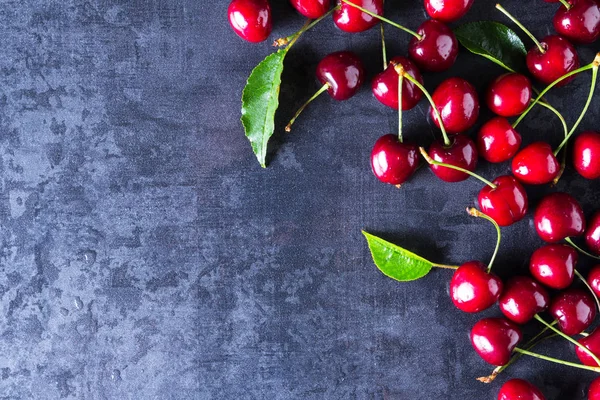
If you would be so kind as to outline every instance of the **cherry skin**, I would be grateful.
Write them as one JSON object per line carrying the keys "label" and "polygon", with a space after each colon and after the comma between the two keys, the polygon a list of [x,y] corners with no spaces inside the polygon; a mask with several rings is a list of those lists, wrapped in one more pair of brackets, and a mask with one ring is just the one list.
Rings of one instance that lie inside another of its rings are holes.
{"label": "cherry skin", "polygon": [[[540,42],[542,46],[546,50],[543,54],[536,45],[528,51],[526,59],[527,66],[531,74],[542,83],[549,84],[563,75],[580,67],[579,59],[575,47],[566,39],[556,35],[551,35],[546,37]],[[563,86],[570,82],[574,77],[569,77],[556,86]]]}
{"label": "cherry skin", "polygon": [[465,15],[469,10],[473,4],[473,0],[424,0],[425,9],[431,18],[437,20],[447,23],[456,21]]}
{"label": "cherry skin", "polygon": [[[588,392],[588,400],[600,400],[600,378],[596,378],[591,384],[589,389]],[[590,361],[591,359],[593,363],[593,361],[590,356]]]}
{"label": "cherry skin", "polygon": [[507,282],[499,299],[499,305],[502,312],[507,318],[519,324],[524,324],[531,320],[535,315],[545,310],[548,306],[550,299],[546,290],[539,284],[529,277],[523,276],[518,276],[512,278]]}
{"label": "cherry skin", "polygon": [[483,360],[493,365],[500,366],[505,365],[510,359],[513,350],[522,339],[522,334],[517,324],[501,318],[486,318],[477,322],[471,330],[470,337],[472,345]]}
{"label": "cherry skin", "polygon": [[[475,88],[468,82],[462,78],[454,77],[442,82],[435,90],[432,95],[433,100],[437,107],[442,119],[445,128],[448,133],[459,133],[465,131],[474,125],[479,115],[479,100]],[[439,122],[433,108],[430,107],[430,115],[436,126],[440,126]]]}
{"label": "cherry skin", "polygon": [[[337,4],[339,7],[333,14],[333,20],[337,27],[344,32],[355,33],[366,31],[379,23],[378,19],[361,11],[358,9],[344,2],[338,0]],[[383,5],[383,0],[350,0],[350,2],[367,10],[378,15],[383,15],[384,8]]]}
{"label": "cherry skin", "polygon": [[388,134],[379,138],[376,142],[371,153],[371,162],[372,170],[376,177],[382,182],[394,185],[399,185],[405,182],[413,175],[417,168],[418,164],[418,151],[415,145],[407,143],[401,143],[396,135]]}
{"label": "cherry skin", "polygon": [[567,0],[571,7],[567,10],[564,5],[560,6],[553,19],[553,24],[557,33],[574,42],[587,44],[595,42],[600,34],[600,6],[596,0]]}
{"label": "cherry skin", "polygon": [[545,398],[541,391],[535,386],[527,381],[520,379],[511,379],[502,386],[498,394],[498,400],[545,400]]}
{"label": "cherry skin", "polygon": [[566,335],[575,335],[580,333],[590,326],[596,315],[596,305],[592,296],[585,291],[578,289],[570,289],[560,294],[552,300],[549,310],[550,314],[557,320],[560,328]]}
{"label": "cherry skin", "polygon": [[[470,171],[475,171],[478,157],[475,144],[467,135],[459,134],[450,138],[451,143],[450,146],[445,146],[443,141],[434,141],[430,147],[428,152],[431,158],[436,161],[460,167]],[[470,177],[466,173],[442,166],[430,165],[431,169],[436,176],[442,180],[448,182],[457,182],[465,180]]]}
{"label": "cherry skin", "polygon": [[364,67],[359,57],[353,53],[348,51],[342,51],[329,54],[321,60],[317,67],[316,73],[317,77],[321,84],[329,84],[328,93],[334,99],[339,101],[346,100],[354,96],[361,86],[364,79]]}
{"label": "cherry skin", "polygon": [[587,281],[590,286],[594,292],[597,296],[600,296],[600,265],[595,265],[590,271],[587,278]]}
{"label": "cherry skin", "polygon": [[268,0],[232,0],[228,8],[228,16],[229,22],[234,32],[244,40],[255,43],[261,42],[267,39],[272,30],[272,26],[271,9]]}
{"label": "cherry skin", "polygon": [[486,102],[489,109],[496,114],[500,116],[509,117],[515,116],[521,114],[530,104],[532,93],[532,88],[530,80],[526,76],[516,73],[506,73],[495,79],[490,85],[486,93]]}
{"label": "cherry skin", "polygon": [[489,162],[498,163],[506,161],[513,157],[517,153],[522,141],[521,135],[515,130],[507,119],[503,117],[494,117],[483,125],[478,132],[477,137],[478,154]]}
{"label": "cherry skin", "polygon": [[[578,342],[591,351],[595,355],[600,358],[600,328],[595,328],[589,335],[578,340]],[[580,361],[585,365],[596,367],[599,365],[593,360],[593,358],[589,355],[583,350],[576,346],[575,348],[576,354]]]}
{"label": "cherry skin", "polygon": [[450,283],[450,294],[453,304],[462,311],[471,313],[475,313],[486,309],[493,305],[498,299],[502,291],[503,285],[501,280],[495,275],[486,271],[487,267],[479,261],[471,261],[461,265],[454,273]]}
{"label": "cherry skin", "polygon": [[312,19],[316,19],[326,14],[329,9],[331,4],[331,0],[290,0],[293,7],[301,14],[308,18]]}
{"label": "cherry skin", "polygon": [[496,190],[487,185],[479,192],[478,200],[481,211],[489,216],[501,226],[508,226],[523,219],[528,209],[528,198],[524,188],[513,176],[500,176],[491,182],[496,185]]}
{"label": "cherry skin", "polygon": [[592,217],[589,222],[588,227],[585,233],[585,241],[588,248],[591,252],[597,255],[600,255],[600,211],[596,211]]}
{"label": "cherry skin", "polygon": [[522,182],[528,184],[536,185],[550,183],[560,173],[560,165],[554,154],[550,144],[543,142],[534,142],[518,152],[513,159],[512,164],[512,173]]}
{"label": "cherry skin", "polygon": [[[406,72],[422,84],[423,80],[421,73],[413,62],[407,58],[399,56],[393,58],[389,63],[387,68],[376,76],[372,83],[372,90],[375,97],[383,104],[394,109],[398,110],[398,87],[399,75],[393,66],[401,65]],[[407,110],[411,109],[418,104],[422,97],[422,92],[411,82],[407,79],[403,79],[402,90],[402,109]]]}
{"label": "cherry skin", "polygon": [[582,208],[577,201],[571,195],[561,192],[556,192],[544,197],[539,204],[534,214],[534,225],[539,236],[546,242],[553,243],[560,241],[568,237],[578,236],[584,233],[585,229],[585,221]]}
{"label": "cherry skin", "polygon": [[408,49],[410,57],[417,65],[422,70],[433,72],[441,72],[450,68],[454,63],[458,55],[459,48],[457,39],[451,29],[442,22],[433,19],[424,21],[419,27],[416,32],[421,36],[421,39],[414,37],[410,41]]}
{"label": "cherry skin", "polygon": [[595,179],[600,178],[600,132],[587,131],[580,134],[575,139],[573,147],[573,163],[575,168],[580,175],[587,179]]}
{"label": "cherry skin", "polygon": [[574,277],[574,272],[578,258],[578,254],[576,250],[570,246],[561,244],[552,244],[541,247],[532,254],[529,267],[532,275],[540,282],[548,287],[556,289],[564,289],[572,284]]}

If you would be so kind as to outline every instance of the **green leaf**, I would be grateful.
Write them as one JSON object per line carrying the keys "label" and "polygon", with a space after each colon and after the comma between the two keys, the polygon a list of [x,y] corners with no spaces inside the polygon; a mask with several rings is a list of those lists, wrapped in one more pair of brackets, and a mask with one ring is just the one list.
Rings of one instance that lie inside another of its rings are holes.
{"label": "green leaf", "polygon": [[497,22],[487,21],[478,21],[464,24],[456,28],[454,32],[460,43],[471,52],[482,56],[490,60],[508,70],[513,72],[523,69],[525,58],[527,51],[523,43],[516,33],[505,25]]}
{"label": "green leaf", "polygon": [[363,231],[362,232],[367,240],[374,262],[384,275],[399,281],[410,281],[419,279],[428,274],[433,267],[433,263],[403,248]]}
{"label": "green leaf", "polygon": [[287,53],[287,49],[283,49],[271,54],[258,64],[251,73],[242,94],[242,112],[241,121],[244,127],[246,135],[258,160],[262,167],[266,167],[267,144],[274,131],[274,116],[279,104],[279,95],[284,59]]}

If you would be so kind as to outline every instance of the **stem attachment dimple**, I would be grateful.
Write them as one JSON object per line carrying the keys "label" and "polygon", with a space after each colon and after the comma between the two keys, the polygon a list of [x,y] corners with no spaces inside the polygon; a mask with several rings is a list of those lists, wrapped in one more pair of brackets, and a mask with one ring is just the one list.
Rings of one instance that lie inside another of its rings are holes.
{"label": "stem attachment dimple", "polygon": [[528,355],[533,357],[560,364],[577,368],[592,371],[600,374],[600,367],[593,367],[561,360],[536,353],[531,352],[517,347],[514,351],[521,354]]}
{"label": "stem attachment dimple", "polygon": [[291,132],[291,128],[295,121],[309,104],[313,101],[324,92],[330,88],[332,86],[328,83],[325,83],[315,94],[300,107],[294,116],[290,121],[285,128],[286,133],[287,132]]}
{"label": "stem attachment dimple", "polygon": [[499,4],[496,4],[496,8],[500,11],[506,16],[522,30],[535,44],[538,48],[541,53],[544,54],[546,53],[546,50],[532,33],[523,25],[511,14]]}
{"label": "stem attachment dimple", "polygon": [[497,239],[495,249],[493,254],[488,265],[487,273],[490,273],[493,266],[493,264],[498,253],[501,241],[501,231],[499,226],[497,222],[493,219],[487,215],[473,207],[467,207],[467,211],[469,215],[476,217],[483,218],[487,220],[494,225],[497,233]]}
{"label": "stem attachment dimple", "polygon": [[431,158],[423,147],[419,147],[420,152],[428,164],[440,166],[456,170],[467,174],[478,179],[493,189],[497,189],[497,185],[474,173],[473,172],[457,166],[436,161]]}

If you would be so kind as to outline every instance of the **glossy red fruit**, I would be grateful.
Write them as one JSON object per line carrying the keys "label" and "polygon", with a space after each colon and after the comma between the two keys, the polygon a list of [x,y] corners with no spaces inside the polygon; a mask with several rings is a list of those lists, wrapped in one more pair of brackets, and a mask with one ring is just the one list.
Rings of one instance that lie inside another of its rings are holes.
{"label": "glossy red fruit", "polygon": [[321,60],[317,67],[316,73],[317,77],[321,84],[329,84],[328,92],[331,97],[338,101],[346,100],[354,96],[361,86],[364,79],[364,67],[359,57],[354,53],[347,51],[343,51],[330,54]]}
{"label": "glossy red fruit", "polygon": [[316,19],[326,14],[329,9],[331,4],[331,0],[290,0],[293,7],[300,13],[306,17],[312,19]]}
{"label": "glossy red fruit", "polygon": [[[461,78],[453,77],[442,82],[435,90],[432,95],[434,101],[441,116],[445,128],[448,133],[457,133],[464,132],[475,124],[479,115],[479,111],[480,107],[478,97],[475,88],[467,81]],[[436,126],[440,126],[438,119],[433,109],[430,106],[430,115]]]}
{"label": "glossy red fruit", "polygon": [[499,306],[503,314],[509,319],[519,324],[524,324],[531,320],[535,315],[545,310],[548,306],[550,299],[546,290],[539,284],[529,277],[523,276],[518,276],[512,278],[507,282],[499,299]]}
{"label": "glossy red fruit", "polygon": [[528,209],[528,199],[524,188],[513,176],[500,176],[491,182],[496,185],[496,190],[487,185],[479,193],[478,200],[481,211],[492,218],[501,226],[508,226],[523,219]]}
{"label": "glossy red fruit", "polygon": [[488,108],[493,112],[500,116],[509,117],[515,116],[521,114],[530,104],[532,93],[532,87],[529,78],[519,73],[506,73],[498,77],[490,84],[485,97]]}
{"label": "glossy red fruit", "polygon": [[441,21],[433,20],[427,20],[421,24],[417,31],[421,38],[412,37],[408,48],[410,57],[417,65],[422,70],[433,72],[440,72],[449,69],[454,63],[458,55],[458,42],[454,34],[450,28]]}
{"label": "glossy red fruit", "polygon": [[575,139],[573,147],[573,164],[578,173],[585,178],[590,179],[595,179],[600,178],[600,132],[587,131],[580,134]]}
{"label": "glossy red fruit", "polygon": [[[393,58],[386,69],[375,77],[372,83],[372,90],[375,97],[383,104],[394,109],[398,110],[398,87],[399,75],[394,68],[395,65],[401,65],[406,72],[422,84],[423,80],[421,73],[413,62],[407,58],[399,56]],[[402,90],[402,109],[407,110],[411,109],[418,104],[422,97],[423,93],[411,82],[407,79],[403,79]]]}
{"label": "glossy red fruit", "polygon": [[416,146],[412,144],[399,142],[398,137],[392,134],[388,134],[379,138],[372,149],[371,160],[372,171],[379,180],[385,183],[396,185],[400,185],[406,181],[413,175],[417,168],[418,164],[418,151]]}
{"label": "glossy red fruit", "polygon": [[522,336],[520,328],[515,324],[502,318],[486,318],[479,321],[473,326],[470,336],[471,342],[476,351],[484,361],[497,366],[505,365],[510,359],[512,352],[521,340]]}
{"label": "glossy red fruit", "polygon": [[[596,328],[586,337],[579,339],[578,342],[591,351],[595,355],[600,358],[600,328]],[[585,365],[597,367],[598,365],[589,354],[577,346],[575,348],[576,354],[580,361]]]}
{"label": "glossy red fruit", "polygon": [[551,243],[557,242],[569,237],[582,235],[585,230],[585,221],[582,208],[578,202],[569,194],[560,192],[556,192],[546,196],[541,200],[534,214],[534,225],[539,236],[545,241]]}
{"label": "glossy red fruit", "polygon": [[587,278],[587,281],[590,286],[597,296],[600,296],[600,265],[595,265],[590,271]]}
{"label": "glossy red fruit", "polygon": [[502,386],[498,394],[498,400],[545,400],[545,398],[541,391],[535,386],[527,381],[520,379],[511,379]]}
{"label": "glossy red fruit", "polygon": [[553,19],[553,24],[557,33],[577,43],[592,43],[596,41],[600,34],[600,6],[596,0],[567,0],[571,7],[568,9],[563,5],[560,6]]}
{"label": "glossy red fruit", "polygon": [[586,244],[589,250],[593,253],[600,255],[600,211],[596,211],[588,223],[588,227],[585,233],[585,238]]}
{"label": "glossy red fruit", "polygon": [[[556,35],[551,35],[546,37],[540,42],[543,48],[545,48],[545,53],[542,53],[537,46],[532,47],[527,54],[526,61],[528,69],[534,77],[543,83],[549,84],[563,75],[578,68],[580,64],[578,55],[574,46],[566,39]],[[570,77],[561,82],[556,87],[566,85],[574,78]]]}
{"label": "glossy red fruit", "polygon": [[[596,378],[591,384],[589,389],[588,390],[588,400],[600,400],[600,378]],[[591,359],[593,363],[593,361],[590,356],[590,361]]]}
{"label": "glossy red fruit", "polygon": [[[460,167],[470,171],[475,171],[478,157],[475,144],[467,135],[459,134],[450,138],[451,144],[446,147],[442,141],[437,140],[433,142],[429,149],[428,153],[433,160]],[[437,177],[446,182],[457,182],[465,180],[470,177],[466,173],[442,166],[430,165],[431,169]]]}
{"label": "glossy red fruit", "polygon": [[[351,33],[356,33],[366,31],[379,23],[379,20],[342,1],[338,0],[337,3],[339,7],[333,14],[333,21],[340,30]],[[350,2],[378,15],[383,16],[384,9],[383,4],[383,0],[350,0]]]}
{"label": "glossy red fruit", "polygon": [[450,294],[452,301],[457,308],[465,312],[474,313],[487,309],[497,301],[502,291],[503,283],[496,275],[487,272],[487,267],[479,261],[470,261],[460,266],[454,273],[450,283]]}
{"label": "glossy red fruit", "polygon": [[228,18],[232,28],[241,38],[254,43],[262,42],[268,38],[272,30],[272,23],[270,3],[266,0],[232,0],[228,8]]}
{"label": "glossy red fruit", "polygon": [[576,250],[570,246],[561,244],[550,244],[542,247],[536,250],[531,257],[530,262],[530,272],[537,280],[548,287],[556,289],[564,289],[572,284],[574,277],[574,272],[578,258],[578,254]]}
{"label": "glossy red fruit", "polygon": [[534,142],[518,152],[513,159],[512,164],[512,172],[521,182],[534,185],[550,183],[558,176],[560,169],[560,165],[554,154],[550,144],[543,142]]}
{"label": "glossy red fruit", "polygon": [[522,141],[521,135],[515,130],[507,119],[503,117],[495,117],[483,125],[479,131],[477,137],[478,154],[488,161],[494,163],[498,163],[506,161],[513,157],[517,153]]}
{"label": "glossy red fruit", "polygon": [[465,15],[469,10],[473,4],[473,0],[424,0],[425,9],[431,18],[437,20],[448,23],[456,21]]}
{"label": "glossy red fruit", "polygon": [[589,327],[593,321],[596,315],[596,305],[592,296],[586,291],[578,289],[570,289],[560,294],[552,300],[549,309],[550,314],[557,320],[560,328],[566,335],[575,335],[580,333]]}

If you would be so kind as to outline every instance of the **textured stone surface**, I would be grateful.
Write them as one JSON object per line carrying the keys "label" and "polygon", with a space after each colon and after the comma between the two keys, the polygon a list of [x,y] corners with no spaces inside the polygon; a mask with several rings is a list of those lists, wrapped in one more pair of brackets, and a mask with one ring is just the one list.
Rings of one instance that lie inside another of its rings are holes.
{"label": "textured stone surface", "polygon": [[[210,0],[154,1],[2,0],[0,6],[0,334],[0,398],[11,399],[492,399],[507,376],[519,376],[540,385],[549,399],[585,399],[584,391],[594,375],[524,359],[490,386],[473,381],[491,371],[469,347],[468,330],[478,317],[455,311],[447,296],[448,271],[435,271],[418,282],[399,284],[383,277],[373,265],[359,230],[365,228],[442,263],[489,258],[495,237],[491,225],[468,218],[463,208],[472,203],[481,184],[473,179],[456,185],[440,183],[424,167],[400,190],[378,183],[369,170],[368,155],[377,136],[396,130],[396,114],[375,102],[367,86],[352,100],[340,104],[323,95],[298,121],[289,136],[281,130],[293,112],[317,87],[312,73],[320,58],[333,50],[352,49],[364,58],[371,78],[381,68],[377,29],[358,35],[343,34],[326,21],[305,36],[289,55],[268,170],[261,170],[239,125],[240,92],[250,71],[271,50],[268,43],[251,45],[234,36],[225,19],[227,2]],[[541,243],[533,231],[530,212],[525,221],[506,230],[497,270],[504,277],[525,270],[530,253]],[[448,75],[468,76],[480,90],[502,70],[482,59],[461,52],[459,64],[446,74],[424,77],[430,90]],[[550,33],[553,4],[511,1],[505,3],[539,36]],[[582,76],[569,86],[548,96],[572,123],[581,108],[590,79]],[[562,134],[557,120],[541,109],[520,126],[526,143],[542,137],[557,145]],[[589,214],[598,206],[599,184],[582,181],[570,169],[557,189],[573,192]],[[405,137],[426,145],[437,132],[426,118],[426,103],[405,114]],[[421,2],[388,1],[389,16],[414,28],[424,17]],[[284,0],[272,4],[276,21],[273,38],[288,35],[303,23]],[[409,37],[389,28],[389,54],[404,54]],[[502,18],[487,1],[479,1],[466,19]],[[544,351],[574,359],[570,345],[554,341]],[[480,170],[487,178],[508,172],[508,167],[482,164]],[[595,105],[582,127],[596,127],[600,111]],[[579,49],[584,63],[593,58],[592,47]],[[530,190],[533,205],[544,190]],[[483,315],[500,314],[496,308]]]}

